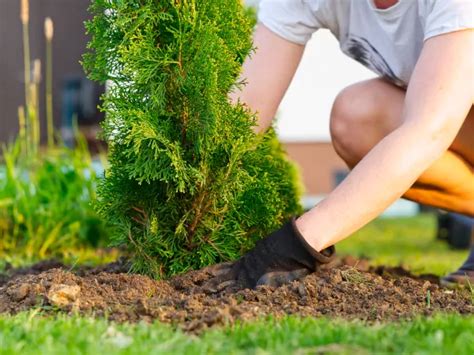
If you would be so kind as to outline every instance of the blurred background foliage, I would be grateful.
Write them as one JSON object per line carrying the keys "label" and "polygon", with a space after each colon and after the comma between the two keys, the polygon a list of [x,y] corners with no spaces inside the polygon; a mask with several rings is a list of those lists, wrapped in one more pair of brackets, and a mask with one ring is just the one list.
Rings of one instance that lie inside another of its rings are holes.
{"label": "blurred background foliage", "polygon": [[52,96],[52,63],[51,48],[54,32],[52,19],[45,18],[46,68],[46,99],[47,145],[41,146],[40,92],[42,77],[41,63],[37,58],[31,67],[29,32],[29,2],[25,0],[21,2],[21,19],[23,34],[25,105],[18,108],[19,133],[13,141],[1,147],[0,164],[0,256],[6,261],[19,257],[30,261],[53,257],[61,258],[72,255],[82,248],[102,246],[107,243],[108,230],[91,205],[91,201],[95,199],[97,177],[86,141],[76,130],[74,147],[68,147],[58,137],[53,129]]}
{"label": "blurred background foliage", "polygon": [[61,257],[80,247],[103,245],[107,239],[107,228],[92,208],[91,202],[95,197],[96,173],[92,167],[90,154],[83,140],[78,136],[76,147],[72,148],[59,144],[52,148],[46,148],[31,156],[25,156],[20,148],[23,140],[19,139],[3,148],[2,156],[3,165],[0,169],[0,255],[6,255],[14,251],[18,254],[22,254],[28,259],[41,259],[54,256]]}

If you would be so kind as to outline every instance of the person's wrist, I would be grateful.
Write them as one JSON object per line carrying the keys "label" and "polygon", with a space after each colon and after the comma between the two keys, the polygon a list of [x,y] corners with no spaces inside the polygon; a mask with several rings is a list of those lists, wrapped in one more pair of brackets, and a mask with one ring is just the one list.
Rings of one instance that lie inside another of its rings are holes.
{"label": "person's wrist", "polygon": [[298,239],[301,244],[314,259],[321,264],[325,264],[330,262],[334,256],[335,250],[334,246],[329,246],[328,248],[324,248],[320,250],[315,249],[312,245],[310,245],[298,228],[297,223],[298,218],[294,217],[291,221],[294,236]]}
{"label": "person's wrist", "polygon": [[294,224],[296,228],[299,232],[302,237],[308,245],[310,245],[313,249],[317,251],[322,251],[320,250],[325,249],[319,245],[316,242],[315,244],[313,240],[317,238],[310,238],[311,234],[311,232],[310,219],[308,218],[307,217],[305,213],[294,220]]}

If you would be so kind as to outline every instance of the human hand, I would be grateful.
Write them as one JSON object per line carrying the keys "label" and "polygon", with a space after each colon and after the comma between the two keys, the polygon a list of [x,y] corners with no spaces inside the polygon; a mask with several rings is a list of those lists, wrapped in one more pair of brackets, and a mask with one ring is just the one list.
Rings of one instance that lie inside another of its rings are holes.
{"label": "human hand", "polygon": [[278,287],[284,284],[301,278],[317,270],[320,265],[329,263],[333,259],[335,252],[334,245],[319,252],[309,246],[297,229],[294,218],[281,228],[258,242],[254,248],[234,263],[226,263],[217,265],[209,269],[213,276],[204,286],[208,292],[218,292],[232,286],[240,288],[254,288],[260,285],[266,285],[274,287]]}

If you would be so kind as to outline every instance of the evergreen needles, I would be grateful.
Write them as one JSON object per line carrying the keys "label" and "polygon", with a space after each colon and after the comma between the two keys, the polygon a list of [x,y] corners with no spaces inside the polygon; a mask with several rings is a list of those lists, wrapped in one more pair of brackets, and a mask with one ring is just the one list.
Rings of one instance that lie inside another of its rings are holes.
{"label": "evergreen needles", "polygon": [[128,246],[134,255],[134,271],[160,277],[236,258],[253,245],[255,241],[278,227],[291,216],[300,212],[298,180],[295,169],[286,159],[273,131],[261,136],[254,133],[255,117],[244,105],[230,103],[228,93],[234,89],[244,60],[252,50],[251,34],[253,23],[251,14],[243,8],[239,0],[94,0],[90,8],[95,17],[86,25],[92,37],[89,53],[84,56],[84,67],[92,79],[110,84],[103,105],[106,115],[103,134],[110,147],[110,166],[99,189],[98,210],[108,220],[118,226],[115,244]]}

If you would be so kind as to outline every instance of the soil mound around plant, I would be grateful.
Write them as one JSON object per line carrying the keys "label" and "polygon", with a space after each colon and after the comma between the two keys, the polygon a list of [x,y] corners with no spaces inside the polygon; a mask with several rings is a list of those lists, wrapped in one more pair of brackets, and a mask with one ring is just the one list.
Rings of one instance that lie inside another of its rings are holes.
{"label": "soil mound around plant", "polygon": [[24,269],[20,272],[13,272],[0,283],[0,313],[14,313],[38,307],[46,312],[61,311],[108,318],[117,321],[158,321],[175,324],[187,331],[198,332],[206,328],[272,315],[277,317],[292,314],[317,317],[322,315],[347,319],[380,320],[395,320],[420,315],[429,315],[435,312],[448,312],[462,314],[474,314],[472,296],[468,290],[447,290],[440,288],[432,276],[414,277],[401,268],[369,268],[366,262],[357,262],[354,267],[341,262],[280,288],[260,287],[255,290],[224,290],[219,293],[210,293],[203,284],[212,277],[211,269],[194,271],[163,281],[156,281],[144,276],[123,273],[128,267],[126,262],[121,261],[104,267],[79,269],[75,272],[61,265],[47,264],[58,268],[30,268],[30,274]]}

